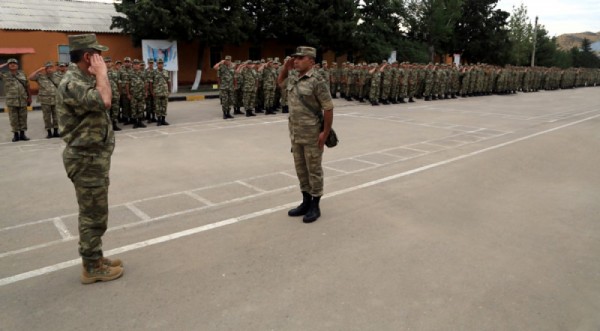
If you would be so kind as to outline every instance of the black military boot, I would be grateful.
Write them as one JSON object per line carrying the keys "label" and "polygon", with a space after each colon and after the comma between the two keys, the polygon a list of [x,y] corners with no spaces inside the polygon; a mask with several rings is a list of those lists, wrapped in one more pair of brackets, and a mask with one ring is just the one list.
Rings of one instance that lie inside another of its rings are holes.
{"label": "black military boot", "polygon": [[25,131],[20,131],[19,140],[24,141],[28,141],[31,139],[29,138],[25,135]]}
{"label": "black military boot", "polygon": [[322,197],[312,197],[312,200],[308,212],[304,215],[303,220],[304,223],[311,223],[317,220],[321,215],[320,209],[319,206],[320,198]]}
{"label": "black military boot", "polygon": [[117,121],[115,120],[113,120],[112,123],[113,131],[121,131],[121,127],[120,129],[117,125]]}
{"label": "black military boot", "polygon": [[259,107],[257,107],[255,111],[255,113],[263,113],[263,110]]}
{"label": "black military boot", "polygon": [[270,108],[266,108],[265,116],[266,115],[275,115],[275,113],[272,107]]}
{"label": "black military boot", "polygon": [[13,137],[12,142],[16,142],[20,140],[19,135],[19,133],[18,132],[14,132],[14,136]]}
{"label": "black military boot", "polygon": [[254,114],[252,109],[247,109],[245,110],[246,116],[247,117],[256,116],[256,114]]}
{"label": "black military boot", "polygon": [[373,106],[379,106],[379,103],[375,100],[371,100],[372,107]]}
{"label": "black military boot", "polygon": [[287,106],[283,106],[282,109],[282,113],[289,113],[289,107],[286,105]]}
{"label": "black military boot", "polygon": [[308,192],[302,191],[303,200],[301,204],[297,207],[288,211],[288,216],[295,217],[305,215],[309,210],[311,206],[312,197]]}
{"label": "black military boot", "polygon": [[227,110],[225,115],[227,119],[233,119],[234,117],[230,114],[230,110]]}
{"label": "black military boot", "polygon": [[137,124],[138,128],[146,128],[147,126],[143,123],[142,119],[137,119]]}
{"label": "black military boot", "polygon": [[166,116],[162,116],[161,119],[162,125],[165,126],[171,125],[167,122],[166,123],[165,117],[166,119]]}
{"label": "black military boot", "polygon": [[413,103],[415,102],[411,96],[408,101],[408,102]]}
{"label": "black military boot", "polygon": [[161,126],[163,125],[162,122],[162,118],[163,117],[159,116],[157,118],[157,126]]}
{"label": "black military boot", "polygon": [[49,139],[51,139],[53,136],[51,129],[47,129],[47,134],[46,138]]}
{"label": "black military boot", "polygon": [[59,131],[58,133],[58,128],[54,128],[53,137],[59,138],[60,136]]}
{"label": "black military boot", "polygon": [[406,103],[404,99],[405,98],[400,98],[399,101],[399,103]]}
{"label": "black military boot", "polygon": [[223,119],[226,120],[227,118],[226,112],[225,111],[221,111],[223,112]]}
{"label": "black military boot", "polygon": [[158,121],[157,120],[155,114],[156,113],[151,113],[151,117],[149,121],[149,122],[153,123]]}
{"label": "black military boot", "polygon": [[238,107],[234,107],[234,113],[232,114],[237,115],[243,114],[240,110],[240,108]]}
{"label": "black military boot", "polygon": [[132,128],[135,129],[139,127],[138,124],[138,120],[132,120],[133,126]]}

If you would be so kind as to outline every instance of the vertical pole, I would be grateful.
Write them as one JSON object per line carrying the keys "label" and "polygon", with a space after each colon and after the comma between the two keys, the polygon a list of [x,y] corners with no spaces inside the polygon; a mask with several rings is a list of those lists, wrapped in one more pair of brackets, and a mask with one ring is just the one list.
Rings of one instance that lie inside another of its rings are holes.
{"label": "vertical pole", "polygon": [[538,17],[539,16],[536,16],[535,21],[535,23],[533,35],[533,47],[531,59],[531,67],[534,67],[535,65],[535,57],[536,49],[537,35]]}

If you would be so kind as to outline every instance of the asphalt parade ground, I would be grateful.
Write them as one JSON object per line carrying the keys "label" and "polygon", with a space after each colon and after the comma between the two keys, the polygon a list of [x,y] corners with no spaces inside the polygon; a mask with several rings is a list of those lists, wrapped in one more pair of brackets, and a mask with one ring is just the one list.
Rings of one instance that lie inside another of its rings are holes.
{"label": "asphalt parade ground", "polygon": [[218,99],[169,103],[168,126],[118,131],[111,171],[109,230],[104,237],[104,255],[123,258],[125,273],[119,281],[80,285],[81,264],[77,252],[77,206],[73,186],[66,176],[60,156],[65,143],[58,139],[45,139],[41,111],[29,112],[29,142],[12,143],[7,113],[0,114],[0,330],[563,330],[600,330],[600,87],[569,90],[475,97],[374,107],[366,104],[335,99],[334,124],[341,144],[324,152],[325,194],[321,203],[322,218],[310,225],[286,215],[301,199],[291,156],[286,114],[222,120]]}

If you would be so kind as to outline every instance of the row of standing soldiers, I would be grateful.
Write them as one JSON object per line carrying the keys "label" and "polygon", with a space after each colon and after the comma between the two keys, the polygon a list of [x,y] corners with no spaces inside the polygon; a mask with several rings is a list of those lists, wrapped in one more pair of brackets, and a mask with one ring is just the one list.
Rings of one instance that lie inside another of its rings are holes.
{"label": "row of standing soldiers", "polygon": [[330,84],[330,90],[334,98],[340,93],[340,97],[350,100],[354,99],[363,102],[368,99],[372,105],[396,103],[414,102],[414,98],[422,98],[426,101],[451,98],[494,94],[508,94],[518,92],[534,92],[542,89],[550,90],[600,85],[600,70],[575,68],[567,69],[536,67],[501,67],[483,64],[458,66],[445,64],[435,64],[388,63],[384,60],[381,64],[357,64],[345,63],[338,67],[334,62],[330,69],[325,61],[318,71]]}
{"label": "row of standing soldiers", "polygon": [[108,75],[112,92],[112,100],[110,114],[114,131],[120,131],[117,122],[127,125],[132,124],[134,128],[145,128],[143,119],[150,123],[157,123],[157,126],[170,125],[166,120],[168,98],[170,91],[170,79],[169,72],[164,69],[164,59],[157,59],[157,69],[154,68],[154,60],[149,58],[147,69],[142,61],[125,57],[123,61],[115,61],[114,66],[110,57],[104,57],[108,70]]}

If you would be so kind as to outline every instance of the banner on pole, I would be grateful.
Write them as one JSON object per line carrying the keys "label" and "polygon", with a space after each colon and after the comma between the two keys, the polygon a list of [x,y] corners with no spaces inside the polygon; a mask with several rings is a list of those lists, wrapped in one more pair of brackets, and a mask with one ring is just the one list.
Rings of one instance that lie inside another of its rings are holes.
{"label": "banner on pole", "polygon": [[142,45],[143,59],[145,63],[149,59],[153,59],[156,64],[158,59],[162,59],[164,62],[164,68],[168,71],[178,71],[178,62],[177,41],[159,40],[142,40]]}

